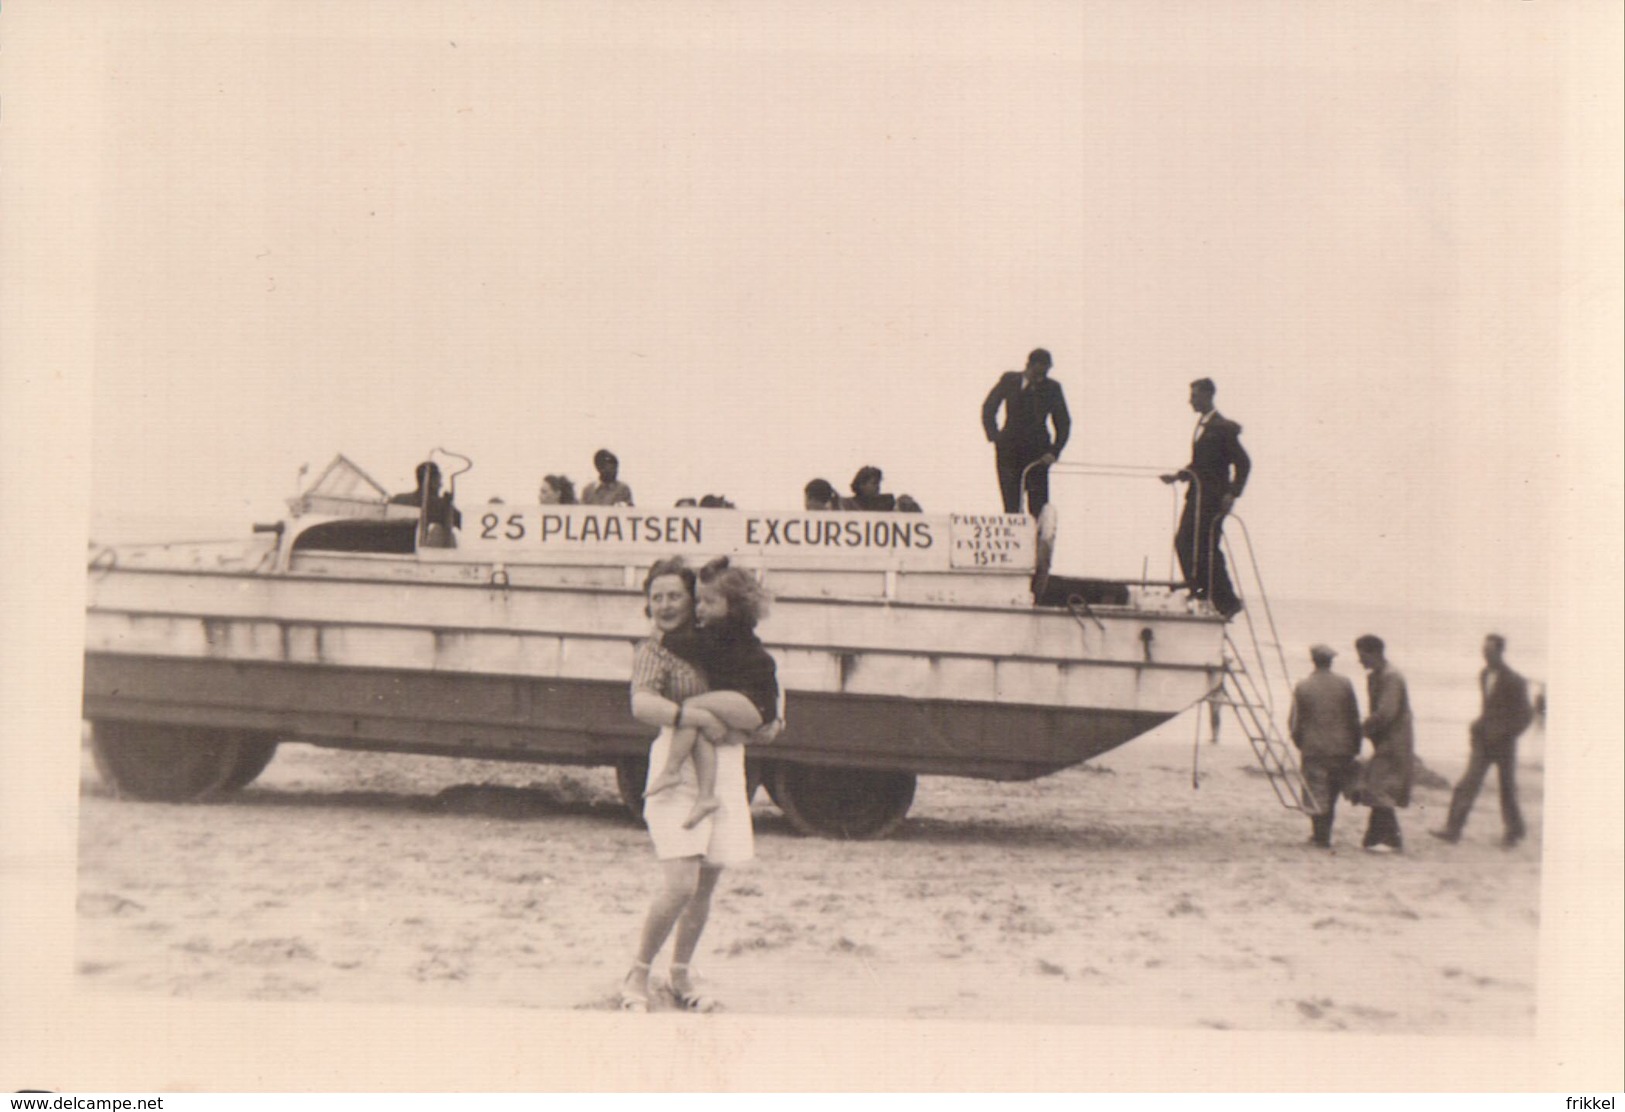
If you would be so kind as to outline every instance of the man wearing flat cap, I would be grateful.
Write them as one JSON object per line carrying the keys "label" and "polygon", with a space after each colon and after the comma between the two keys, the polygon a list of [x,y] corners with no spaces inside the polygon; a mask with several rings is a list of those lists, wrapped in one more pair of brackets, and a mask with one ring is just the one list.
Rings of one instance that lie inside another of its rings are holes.
{"label": "man wearing flat cap", "polygon": [[1192,598],[1207,599],[1227,620],[1242,609],[1242,604],[1232,586],[1221,544],[1222,521],[1244,489],[1250,473],[1251,460],[1239,441],[1242,426],[1221,416],[1213,406],[1217,387],[1211,378],[1201,378],[1190,383],[1189,405],[1200,415],[1192,435],[1191,462],[1178,472],[1161,475],[1163,482],[1187,481],[1189,485],[1174,545]]}
{"label": "man wearing flat cap", "polygon": [[[986,438],[996,446],[996,467],[1005,513],[1022,513],[1022,491],[1024,474],[1029,513],[1036,517],[1048,502],[1048,467],[1058,459],[1070,436],[1071,422],[1061,385],[1047,377],[1053,362],[1050,352],[1041,348],[1030,351],[1024,371],[1004,373],[987,395],[981,412]],[[996,423],[999,406],[1004,406],[1005,421],[1002,428]]]}
{"label": "man wearing flat cap", "polygon": [[592,459],[599,476],[598,480],[588,483],[582,492],[580,500],[582,504],[604,506],[623,505],[630,506],[634,505],[631,487],[618,479],[618,459],[609,449],[599,449]]}
{"label": "man wearing flat cap", "polygon": [[1361,745],[1360,721],[1355,690],[1350,680],[1331,671],[1335,650],[1322,643],[1309,649],[1315,671],[1295,686],[1289,718],[1289,733],[1300,754],[1302,775],[1311,798],[1306,801],[1312,821],[1311,845],[1329,849],[1336,804]]}

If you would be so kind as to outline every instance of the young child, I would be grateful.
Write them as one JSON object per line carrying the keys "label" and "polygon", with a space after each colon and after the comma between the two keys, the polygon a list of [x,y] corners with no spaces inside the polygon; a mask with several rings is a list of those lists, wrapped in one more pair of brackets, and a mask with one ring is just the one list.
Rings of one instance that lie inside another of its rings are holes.
{"label": "young child", "polygon": [[665,768],[647,787],[646,797],[677,786],[682,763],[692,757],[699,786],[699,796],[684,825],[690,829],[722,806],[716,794],[716,745],[743,743],[745,735],[776,717],[778,697],[776,665],[753,630],[767,612],[768,594],[744,569],[731,567],[727,557],[719,557],[702,568],[698,577],[695,614],[700,626],[692,633],[668,634],[662,642],[671,652],[705,671],[711,690],[684,701],[679,710]]}

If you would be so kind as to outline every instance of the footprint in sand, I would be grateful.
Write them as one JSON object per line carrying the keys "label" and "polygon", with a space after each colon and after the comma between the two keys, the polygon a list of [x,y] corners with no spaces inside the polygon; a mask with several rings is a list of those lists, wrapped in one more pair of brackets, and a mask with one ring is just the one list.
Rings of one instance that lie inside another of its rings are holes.
{"label": "footprint in sand", "polygon": [[146,910],[145,906],[134,900],[112,893],[84,893],[79,895],[76,904],[78,913],[89,918],[108,917],[138,913]]}

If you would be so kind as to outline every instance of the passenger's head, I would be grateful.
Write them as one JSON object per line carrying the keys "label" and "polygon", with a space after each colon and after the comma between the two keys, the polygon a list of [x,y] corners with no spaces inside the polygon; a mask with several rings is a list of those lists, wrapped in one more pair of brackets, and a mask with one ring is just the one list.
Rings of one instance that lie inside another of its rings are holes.
{"label": "passenger's head", "polygon": [[1037,348],[1029,353],[1023,375],[1031,381],[1037,381],[1046,377],[1053,364],[1052,356],[1048,350],[1041,348]]}
{"label": "passenger's head", "polygon": [[438,465],[429,460],[418,465],[414,471],[418,490],[438,491],[441,480],[441,473]]}
{"label": "passenger's head", "polygon": [[652,618],[659,631],[666,632],[682,628],[692,623],[695,611],[696,574],[681,557],[671,557],[657,562],[650,569],[644,581],[645,615]]}
{"label": "passenger's head", "polygon": [[674,504],[674,508],[681,508],[698,507],[699,501],[692,497],[685,497],[677,499]]}
{"label": "passenger's head", "polygon": [[743,569],[731,566],[728,558],[724,555],[709,562],[700,571],[697,592],[696,615],[702,624],[717,624],[726,620],[751,629],[768,614],[770,596],[751,574]]}
{"label": "passenger's head", "polygon": [[922,513],[923,509],[917,501],[907,494],[898,496],[895,507],[898,512],[918,513]]}
{"label": "passenger's head", "polygon": [[600,449],[594,454],[593,463],[602,483],[608,483],[616,481],[618,470],[618,459],[609,449]]}
{"label": "passenger's head", "polygon": [[826,479],[816,478],[806,484],[804,491],[804,508],[808,510],[825,510],[838,508],[838,499],[835,489]]}
{"label": "passenger's head", "polygon": [[1384,662],[1385,645],[1382,639],[1372,634],[1366,634],[1358,638],[1354,644],[1360,661],[1363,667],[1370,669],[1377,667]]}
{"label": "passenger's head", "polygon": [[700,508],[735,508],[734,504],[723,495],[707,494],[700,499],[698,504]]}
{"label": "passenger's head", "polygon": [[545,505],[576,504],[577,500],[573,482],[564,475],[549,475],[543,477],[539,492],[539,503]]}
{"label": "passenger's head", "polygon": [[1206,413],[1212,410],[1216,393],[1216,385],[1212,379],[1204,377],[1190,382],[1190,405],[1196,412]]}
{"label": "passenger's head", "polygon": [[851,482],[851,488],[854,494],[860,497],[875,497],[880,493],[880,489],[883,478],[883,474],[880,469],[871,465],[866,465],[857,472]]}
{"label": "passenger's head", "polygon": [[1485,637],[1482,649],[1483,657],[1489,665],[1499,665],[1504,655],[1506,644],[1506,639],[1498,633],[1490,633]]}
{"label": "passenger's head", "polygon": [[1312,662],[1318,670],[1325,670],[1330,668],[1336,653],[1334,649],[1322,642],[1311,647],[1309,651]]}

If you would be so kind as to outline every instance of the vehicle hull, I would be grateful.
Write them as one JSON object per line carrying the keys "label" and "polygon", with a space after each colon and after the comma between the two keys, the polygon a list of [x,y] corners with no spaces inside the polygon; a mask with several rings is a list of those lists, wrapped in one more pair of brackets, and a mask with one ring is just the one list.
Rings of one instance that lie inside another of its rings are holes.
{"label": "vehicle hull", "polygon": [[[267,574],[225,562],[223,572],[192,566],[104,566],[92,571],[83,710],[88,719],[209,726],[325,745],[579,764],[608,764],[643,751],[652,733],[629,716],[627,683],[636,643],[648,633],[632,568],[553,569],[551,581],[514,585],[513,577],[479,565],[420,571],[413,561],[323,556],[287,573]],[[912,598],[881,579],[870,597],[820,598],[815,582],[780,597],[762,631],[786,691],[787,729],[769,749],[774,760],[872,770],[1009,779],[1038,777],[1097,756],[1164,722],[1207,696],[1219,682],[1223,624],[1176,608],[1112,607],[1086,611],[955,600],[937,586]]]}

